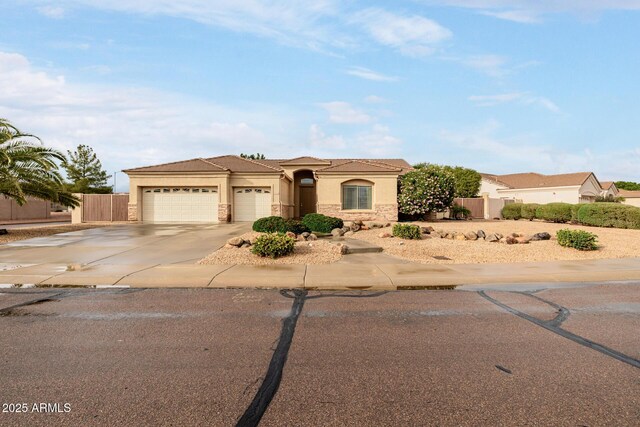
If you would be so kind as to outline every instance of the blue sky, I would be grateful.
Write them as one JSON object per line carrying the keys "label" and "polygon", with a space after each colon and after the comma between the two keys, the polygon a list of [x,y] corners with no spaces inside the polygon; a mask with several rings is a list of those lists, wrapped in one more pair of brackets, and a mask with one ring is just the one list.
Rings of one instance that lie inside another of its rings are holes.
{"label": "blue sky", "polygon": [[[39,136],[48,144],[66,151],[81,143],[93,146],[109,171],[195,157],[258,151],[272,158],[311,155],[322,157],[402,157],[410,161],[461,165],[492,173],[526,172],[557,173],[591,170],[602,180],[640,180],[640,83],[640,0],[536,0],[416,0],[412,1],[256,0],[67,0],[54,1],[1,1],[5,25],[0,36],[0,116]],[[118,174],[118,190],[126,190],[126,176]]]}

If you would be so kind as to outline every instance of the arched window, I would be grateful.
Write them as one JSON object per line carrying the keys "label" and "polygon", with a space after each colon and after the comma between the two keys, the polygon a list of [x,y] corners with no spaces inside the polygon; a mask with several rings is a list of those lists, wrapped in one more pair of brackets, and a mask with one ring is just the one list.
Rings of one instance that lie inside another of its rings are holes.
{"label": "arched window", "polygon": [[342,210],[372,210],[373,184],[367,181],[357,180],[359,181],[349,181],[342,184]]}

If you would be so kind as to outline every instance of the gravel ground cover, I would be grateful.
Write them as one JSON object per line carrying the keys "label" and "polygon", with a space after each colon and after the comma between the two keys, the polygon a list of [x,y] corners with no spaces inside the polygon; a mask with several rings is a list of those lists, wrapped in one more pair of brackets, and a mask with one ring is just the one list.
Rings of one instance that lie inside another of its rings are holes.
{"label": "gravel ground cover", "polygon": [[[499,233],[506,235],[513,233],[524,233],[530,235],[541,232],[547,232],[555,237],[556,231],[564,228],[585,230],[594,233],[598,236],[599,250],[582,252],[574,249],[561,247],[555,240],[532,242],[528,244],[509,245],[502,243],[492,243],[481,240],[475,241],[461,241],[427,237],[422,240],[405,240],[397,238],[379,238],[380,230],[359,231],[350,237],[364,240],[382,247],[386,253],[416,262],[428,264],[493,263],[531,262],[544,261],[594,259],[640,257],[640,230],[634,230],[588,227],[568,224],[558,224],[535,221],[459,221],[415,222],[421,226],[431,226],[438,230],[465,232],[483,230],[487,233]],[[450,260],[435,259],[434,256],[446,257]]]}
{"label": "gravel ground cover", "polygon": [[[261,257],[253,254],[250,247],[229,247],[227,245],[212,253],[198,262],[198,264],[230,264],[253,265],[297,264],[326,264],[338,261],[342,257],[340,247],[327,241],[321,240],[314,241],[296,242],[294,253],[291,255],[273,259],[266,257]],[[239,236],[246,240],[264,233],[249,232]]]}
{"label": "gravel ground cover", "polygon": [[[70,225],[44,226],[29,228],[23,228],[9,229],[9,234],[5,235],[0,235],[0,244],[4,244],[12,242],[34,238],[50,236],[56,234],[81,230],[109,226],[104,224],[68,224]],[[4,227],[0,226],[0,230]]]}

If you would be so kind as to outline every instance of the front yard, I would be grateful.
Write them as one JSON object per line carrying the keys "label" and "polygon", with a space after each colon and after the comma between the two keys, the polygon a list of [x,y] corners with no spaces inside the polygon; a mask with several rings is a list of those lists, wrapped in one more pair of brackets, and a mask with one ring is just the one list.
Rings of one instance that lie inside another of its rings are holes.
{"label": "front yard", "polygon": [[[424,236],[423,240],[407,240],[396,238],[379,238],[380,230],[376,229],[357,232],[350,237],[364,240],[382,247],[385,253],[420,263],[431,264],[501,263],[616,258],[640,257],[640,230],[587,227],[578,225],[549,223],[538,221],[520,221],[503,220],[501,221],[459,221],[415,222],[421,226],[431,226],[437,230],[464,232],[483,230],[487,233],[499,233],[506,235],[513,233],[522,233],[530,235],[542,232],[547,232],[554,236],[557,231],[564,228],[585,230],[598,235],[599,250],[581,252],[574,249],[561,247],[555,240],[532,242],[528,244],[519,244],[509,245],[502,243],[490,243],[483,240],[471,241],[463,241],[434,238]],[[435,256],[449,258],[436,260]]]}

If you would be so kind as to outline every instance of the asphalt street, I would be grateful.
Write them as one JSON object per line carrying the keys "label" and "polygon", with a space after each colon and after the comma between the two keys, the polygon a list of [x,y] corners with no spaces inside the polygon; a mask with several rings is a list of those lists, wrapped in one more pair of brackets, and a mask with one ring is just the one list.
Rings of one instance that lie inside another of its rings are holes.
{"label": "asphalt street", "polygon": [[187,289],[1,289],[0,299],[0,426],[53,425],[186,425],[221,426],[246,425],[444,425],[638,426],[640,413],[640,283],[602,285],[474,288],[436,291],[359,292]]}

